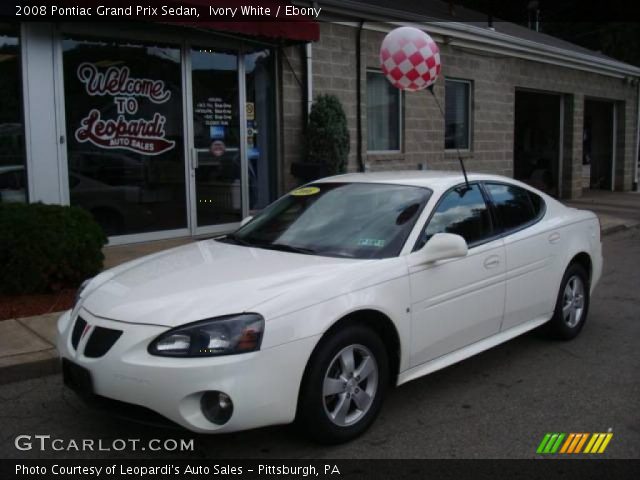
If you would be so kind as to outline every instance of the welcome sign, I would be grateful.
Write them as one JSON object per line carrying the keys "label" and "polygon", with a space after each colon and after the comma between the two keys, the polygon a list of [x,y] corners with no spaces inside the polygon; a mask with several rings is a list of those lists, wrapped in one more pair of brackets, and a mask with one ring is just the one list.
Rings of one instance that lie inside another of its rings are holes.
{"label": "welcome sign", "polygon": [[110,66],[102,72],[94,63],[81,63],[77,69],[77,78],[83,85],[86,94],[92,97],[99,96],[112,96],[118,116],[114,119],[104,119],[100,110],[93,108],[80,122],[80,126],[75,132],[75,137],[78,142],[89,142],[100,148],[111,149],[124,149],[145,155],[158,155],[175,148],[175,141],[167,140],[165,127],[167,118],[156,111],[151,119],[136,117],[139,109],[139,99],[144,99],[156,104],[163,104],[171,98],[171,91],[167,89],[164,81],[145,78],[132,78],[128,66]]}

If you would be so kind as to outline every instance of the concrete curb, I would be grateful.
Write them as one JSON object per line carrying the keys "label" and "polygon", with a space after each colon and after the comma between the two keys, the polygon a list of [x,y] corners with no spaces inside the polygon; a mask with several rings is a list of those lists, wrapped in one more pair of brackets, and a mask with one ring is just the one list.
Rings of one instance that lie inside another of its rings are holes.
{"label": "concrete curb", "polygon": [[622,231],[627,230],[630,228],[634,228],[626,225],[615,225],[610,227],[602,229],[602,236],[605,236]]}
{"label": "concrete curb", "polygon": [[61,363],[56,351],[56,358],[51,358],[33,361],[2,367],[0,367],[0,385],[31,379],[38,378],[59,373],[61,370]]}
{"label": "concrete curb", "polygon": [[0,385],[17,381],[35,378],[60,372],[60,362],[57,350],[55,346],[57,331],[57,320],[62,312],[54,312],[43,315],[0,321]]}
{"label": "concrete curb", "polygon": [[606,236],[622,231],[638,228],[640,227],[640,223],[634,223],[630,224],[619,224],[608,227],[602,229],[602,236]]}

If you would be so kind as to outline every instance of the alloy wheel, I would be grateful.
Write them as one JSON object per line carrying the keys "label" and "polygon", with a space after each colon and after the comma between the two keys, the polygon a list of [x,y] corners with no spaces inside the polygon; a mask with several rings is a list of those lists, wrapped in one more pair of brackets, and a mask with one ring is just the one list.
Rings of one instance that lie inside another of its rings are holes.
{"label": "alloy wheel", "polygon": [[584,308],[584,304],[585,300],[584,295],[584,282],[578,275],[574,275],[567,280],[563,295],[563,300],[562,315],[564,320],[568,327],[574,328],[579,324],[582,319]]}
{"label": "alloy wheel", "polygon": [[330,363],[324,378],[322,391],[324,408],[328,418],[336,425],[344,427],[356,423],[369,411],[378,389],[378,365],[374,356],[367,347],[358,344],[347,346],[337,353]]}

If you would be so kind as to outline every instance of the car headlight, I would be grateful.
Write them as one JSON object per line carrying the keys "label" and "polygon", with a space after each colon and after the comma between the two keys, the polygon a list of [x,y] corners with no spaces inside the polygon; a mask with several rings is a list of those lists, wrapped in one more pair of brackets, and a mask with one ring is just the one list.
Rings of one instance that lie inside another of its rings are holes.
{"label": "car headlight", "polygon": [[84,280],[76,292],[76,293],[73,305],[75,309],[81,297],[82,292],[83,292],[92,279],[93,278],[89,278],[89,279]]}
{"label": "car headlight", "polygon": [[175,328],[160,335],[149,345],[148,352],[153,355],[179,357],[194,357],[228,355],[251,352],[260,349],[264,328],[264,320],[262,316],[256,313],[244,313],[235,315],[230,315],[199,321]]}

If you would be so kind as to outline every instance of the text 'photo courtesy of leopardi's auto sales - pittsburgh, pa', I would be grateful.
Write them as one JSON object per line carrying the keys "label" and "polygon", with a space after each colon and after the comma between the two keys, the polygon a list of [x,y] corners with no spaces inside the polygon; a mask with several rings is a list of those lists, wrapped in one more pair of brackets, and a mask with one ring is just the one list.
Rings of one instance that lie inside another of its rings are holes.
{"label": "text 'photo courtesy of leopardi's auto sales - pittsburgh, pa'", "polygon": [[576,2],[531,2],[417,1],[174,0],[163,2],[61,0],[53,3],[23,2],[0,7],[0,315],[0,414],[5,440],[0,447],[0,478],[208,477],[212,475],[374,478],[421,474],[453,479],[494,474],[554,478],[553,458],[563,458],[563,472],[571,478],[622,477],[639,467],[640,437],[634,423],[639,362],[637,324],[640,204],[637,188],[640,129],[640,25],[618,8],[595,20]]}

